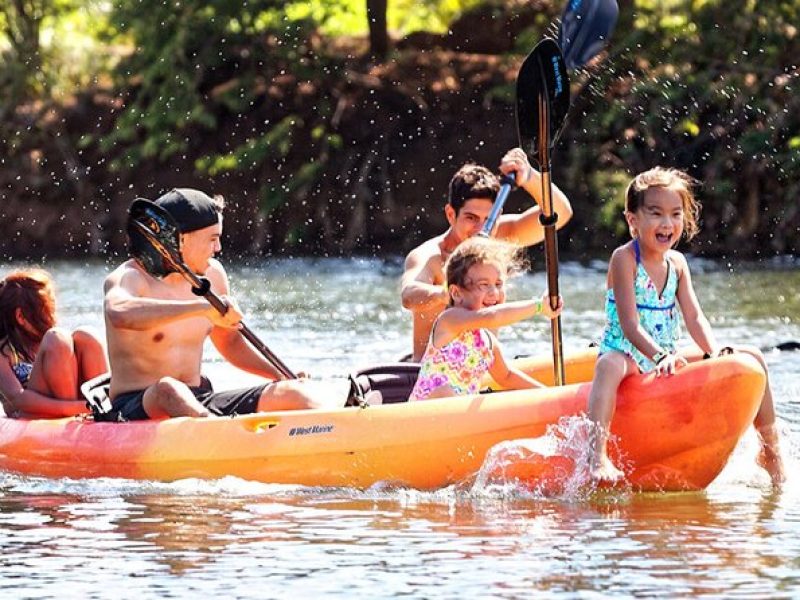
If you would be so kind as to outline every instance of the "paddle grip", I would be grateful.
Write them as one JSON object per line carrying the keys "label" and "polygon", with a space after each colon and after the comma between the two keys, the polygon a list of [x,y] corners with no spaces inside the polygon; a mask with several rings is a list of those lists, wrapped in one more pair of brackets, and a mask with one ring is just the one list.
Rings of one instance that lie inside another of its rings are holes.
{"label": "paddle grip", "polygon": [[489,237],[494,227],[497,220],[502,212],[505,203],[510,193],[515,187],[515,179],[513,175],[505,174],[500,179],[501,185],[494,202],[491,210],[479,234],[481,237]]}

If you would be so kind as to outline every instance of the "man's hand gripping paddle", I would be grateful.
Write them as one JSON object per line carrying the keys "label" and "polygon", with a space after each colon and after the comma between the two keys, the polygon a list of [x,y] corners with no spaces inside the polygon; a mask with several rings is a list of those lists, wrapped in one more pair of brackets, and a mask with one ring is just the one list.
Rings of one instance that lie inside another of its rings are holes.
{"label": "man's hand gripping paddle", "polygon": [[478,235],[485,237],[490,237],[497,220],[501,213],[510,192],[515,186],[515,180],[513,175],[503,175],[500,180],[501,185],[486,221]]}
{"label": "man's hand gripping paddle", "polygon": [[[619,10],[616,0],[568,0],[563,13],[559,27],[558,40],[566,66],[573,69],[583,66],[598,54],[606,45],[616,24]],[[479,235],[489,237],[503,208],[506,200],[515,183],[513,176],[502,176],[500,189],[497,195],[491,211]],[[517,104],[521,102],[519,92],[520,88],[529,89],[536,84],[529,82],[525,82],[523,78],[536,76],[536,71],[523,65],[517,76]],[[518,122],[521,112],[517,111]]]}
{"label": "man's hand gripping paddle", "polygon": [[[184,263],[181,255],[179,230],[171,215],[157,204],[148,201],[134,204],[128,222],[128,232],[131,242],[132,254],[148,273],[159,278],[174,272],[178,273],[191,283],[193,293],[204,298],[221,314],[225,314],[229,308],[224,301],[211,290],[208,279],[198,276]],[[240,332],[285,379],[294,379],[298,377],[242,322]]]}
{"label": "man's hand gripping paddle", "polygon": [[[550,303],[553,309],[557,308],[559,294],[557,241],[556,226],[558,215],[553,211],[550,155],[552,149],[562,130],[570,104],[570,94],[569,81],[565,63],[557,43],[549,39],[543,39],[523,62],[517,81],[517,115],[519,142],[529,159],[535,159],[541,172],[542,196],[540,221],[544,227],[546,268]],[[555,381],[556,385],[563,385],[565,381],[560,316],[551,321]]]}

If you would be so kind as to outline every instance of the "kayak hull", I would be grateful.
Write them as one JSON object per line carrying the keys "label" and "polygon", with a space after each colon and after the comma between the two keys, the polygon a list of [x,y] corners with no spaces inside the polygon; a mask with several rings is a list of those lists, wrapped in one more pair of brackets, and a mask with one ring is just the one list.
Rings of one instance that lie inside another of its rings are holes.
{"label": "kayak hull", "polygon": [[[0,469],[36,476],[82,478],[112,477],[169,481],[187,478],[214,479],[229,476],[269,483],[366,488],[382,481],[424,490],[440,488],[466,479],[478,472],[490,448],[502,441],[541,436],[562,417],[585,413],[595,355],[588,352],[567,357],[567,380],[577,382],[558,388],[505,392],[385,406],[266,413],[218,419],[177,418],[168,420],[125,423],[96,423],[82,417],[50,420],[0,419]],[[631,377],[621,386],[611,432],[619,439],[617,460],[626,465],[629,483],[639,490],[693,490],[705,488],[719,473],[756,414],[767,378],[754,358],[739,354],[686,365],[677,376],[658,379],[651,375]],[[525,362],[524,369],[545,379],[550,365],[545,358]]]}

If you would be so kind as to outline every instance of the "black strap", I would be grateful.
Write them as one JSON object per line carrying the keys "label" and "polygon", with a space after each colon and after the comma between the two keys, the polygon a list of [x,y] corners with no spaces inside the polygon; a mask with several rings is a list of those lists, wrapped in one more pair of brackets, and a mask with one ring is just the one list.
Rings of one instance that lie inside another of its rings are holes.
{"label": "black strap", "polygon": [[211,283],[207,278],[203,277],[199,277],[198,280],[201,284],[198,286],[192,286],[191,291],[196,295],[202,297],[206,296],[209,292],[211,288]]}
{"label": "black strap", "polygon": [[550,217],[546,217],[543,213],[540,213],[539,218],[540,223],[544,226],[551,226],[556,224],[558,220],[558,214],[555,212],[553,212]]}

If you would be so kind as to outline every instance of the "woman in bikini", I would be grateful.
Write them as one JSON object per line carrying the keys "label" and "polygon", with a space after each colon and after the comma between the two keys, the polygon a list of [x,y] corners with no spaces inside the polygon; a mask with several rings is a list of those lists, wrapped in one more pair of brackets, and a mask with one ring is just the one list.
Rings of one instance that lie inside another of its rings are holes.
{"label": "woman in bikini", "polygon": [[72,332],[56,327],[55,295],[51,277],[46,271],[39,269],[13,271],[0,280],[0,414],[7,416],[67,416],[87,412],[85,404],[80,398],[80,386],[83,382],[107,371],[108,365],[104,348],[96,335],[86,328],[79,328]]}

